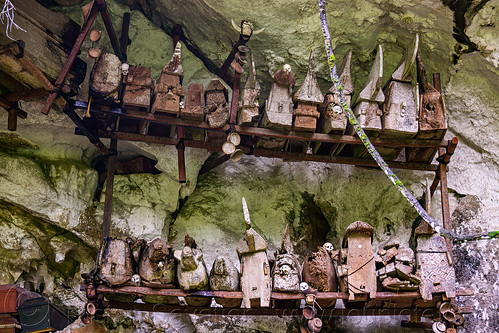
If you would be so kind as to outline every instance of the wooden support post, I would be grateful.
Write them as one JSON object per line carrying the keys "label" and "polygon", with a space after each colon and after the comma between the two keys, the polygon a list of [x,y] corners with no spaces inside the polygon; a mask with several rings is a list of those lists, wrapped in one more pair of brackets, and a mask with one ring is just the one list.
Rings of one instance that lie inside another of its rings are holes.
{"label": "wooden support post", "polygon": [[71,51],[62,68],[55,82],[55,91],[53,91],[49,94],[41,112],[47,115],[58,96],[60,87],[62,86],[66,77],[76,58],[85,38],[89,31],[98,13],[98,9],[96,4],[94,3],[89,14],[87,19],[84,23],[80,32]]}
{"label": "wooden support post", "polygon": [[[450,211],[448,193],[447,181],[446,166],[447,164],[441,162],[439,165],[440,183],[442,211],[443,228],[449,230],[452,228],[450,218]],[[448,252],[452,259],[453,254],[452,249],[452,243],[451,239],[447,238],[445,239],[447,246]],[[446,154],[446,149],[441,147],[439,150],[439,156],[442,157]]]}
{"label": "wooden support post", "polygon": [[105,25],[106,30],[108,34],[115,54],[122,62],[125,60],[121,51],[120,44],[117,37],[112,25],[111,19],[109,13],[107,9],[107,4],[105,0],[96,0],[97,5],[100,12]]}
{"label": "wooden support post", "polygon": [[108,161],[107,176],[106,183],[105,204],[104,208],[103,225],[102,234],[103,240],[109,237],[111,220],[112,206],[112,201],[114,182],[115,166],[116,162],[117,148],[117,139],[111,139],[110,148],[110,155]]}
{"label": "wooden support post", "polygon": [[177,127],[177,136],[180,136],[179,141],[179,142],[176,147],[177,148],[178,156],[178,160],[179,182],[182,183],[186,183],[185,159],[185,146],[182,138],[183,134],[183,130],[181,126]]}
{"label": "wooden support post", "polygon": [[230,159],[230,155],[225,154],[214,160],[210,163],[202,167],[199,172],[199,175],[201,175],[224,163]]}
{"label": "wooden support post", "polygon": [[126,62],[127,58],[127,47],[129,43],[129,27],[131,15],[129,12],[127,12],[123,14],[123,16],[122,27],[120,39],[120,46],[123,59],[124,60],[121,61]]}
{"label": "wooden support post", "polygon": [[236,124],[237,119],[237,115],[239,103],[239,96],[241,77],[241,73],[237,70],[235,70],[234,79],[230,109],[230,113],[229,124],[234,125]]}

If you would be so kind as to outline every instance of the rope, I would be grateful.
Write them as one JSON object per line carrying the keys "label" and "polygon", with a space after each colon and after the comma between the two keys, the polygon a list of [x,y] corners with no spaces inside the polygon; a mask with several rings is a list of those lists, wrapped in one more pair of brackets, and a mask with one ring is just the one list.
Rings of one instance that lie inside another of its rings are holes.
{"label": "rope", "polygon": [[[5,23],[6,27],[5,31],[6,35],[9,39],[14,40],[9,34],[12,30],[13,25],[16,29],[26,32],[26,30],[25,30],[19,26],[14,22],[14,12],[16,9],[15,7],[10,0],[5,0],[4,5],[1,12],[0,13],[0,20],[4,25]],[[5,20],[7,22],[4,22],[4,18]]]}
{"label": "rope", "polygon": [[342,86],[336,71],[335,58],[332,48],[328,25],[326,15],[325,4],[325,0],[318,0],[320,19],[323,32],[328,64],[332,81],[340,94],[341,106],[347,116],[350,123],[353,127],[366,148],[382,170],[390,180],[418,213],[436,232],[456,242],[463,242],[475,240],[486,239],[499,238],[499,231],[494,231],[483,233],[464,235],[460,235],[450,230],[445,229],[438,225],[436,221],[426,212],[415,197],[407,189],[404,185],[388,166],[369,139],[361,127],[351,109],[346,102],[344,95]]}

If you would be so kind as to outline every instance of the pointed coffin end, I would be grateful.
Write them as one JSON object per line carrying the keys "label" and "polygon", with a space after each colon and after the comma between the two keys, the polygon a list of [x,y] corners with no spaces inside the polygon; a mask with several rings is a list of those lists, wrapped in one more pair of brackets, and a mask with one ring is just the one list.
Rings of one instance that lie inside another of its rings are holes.
{"label": "pointed coffin end", "polygon": [[312,49],[310,54],[308,71],[303,83],[295,94],[293,99],[296,101],[309,102],[318,104],[322,103],[324,97],[321,91],[316,78],[315,71],[315,51],[316,50]]}
{"label": "pointed coffin end", "polygon": [[163,72],[180,76],[183,76],[183,70],[181,62],[181,43],[177,42],[174,52],[171,59],[168,64],[164,67]]}

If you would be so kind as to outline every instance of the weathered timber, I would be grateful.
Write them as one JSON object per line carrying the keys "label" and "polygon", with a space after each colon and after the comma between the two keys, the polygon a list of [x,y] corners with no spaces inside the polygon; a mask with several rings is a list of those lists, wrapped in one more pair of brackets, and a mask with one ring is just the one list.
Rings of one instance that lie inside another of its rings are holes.
{"label": "weathered timber", "polygon": [[446,243],[444,238],[435,232],[433,235],[426,235],[422,234],[417,237],[417,248],[416,257],[417,269],[421,278],[421,282],[419,286],[421,294],[424,300],[431,300],[434,293],[445,293],[446,297],[451,298],[456,296],[456,287],[455,272],[450,254],[449,254]]}
{"label": "weathered timber", "polygon": [[[124,77],[123,82],[125,86],[123,94],[123,107],[136,110],[145,113],[149,112],[151,99],[151,90],[153,83],[150,72],[150,68],[143,66],[130,66],[128,74]],[[148,130],[148,123],[140,120],[138,123],[137,133],[146,134]],[[124,125],[121,119],[120,122],[120,129]],[[132,121],[132,126],[135,125]],[[128,123],[127,126],[131,126]]]}
{"label": "weathered timber", "polygon": [[237,249],[238,255],[241,261],[241,288],[243,295],[243,305],[245,308],[260,307],[270,307],[271,281],[270,268],[266,252],[267,245],[265,241],[252,227],[248,209],[244,197],[242,200],[244,217],[246,224],[246,231],[243,237],[239,242]]}
{"label": "weathered timber", "polygon": [[310,54],[308,70],[304,81],[292,99],[296,104],[296,108],[294,111],[295,120],[294,118],[293,130],[300,131],[315,132],[317,119],[320,115],[317,109],[319,104],[323,102],[324,97],[317,82],[315,71],[315,51],[313,48]]}
{"label": "weathered timber", "polygon": [[[227,256],[217,256],[212,267],[209,280],[211,289],[215,291],[238,291],[240,283],[240,275],[237,269]],[[224,307],[240,307],[243,299],[229,299],[216,296],[215,301]]]}
{"label": "weathered timber", "polygon": [[[330,256],[326,249],[322,247],[318,247],[318,251],[307,257],[303,263],[302,274],[302,280],[308,283],[310,287],[314,288],[320,292],[334,292],[338,290],[338,285],[336,273]],[[317,300],[319,305],[324,308],[335,306],[336,300]]]}
{"label": "weathered timber", "polygon": [[188,88],[187,95],[185,99],[185,104],[183,109],[181,109],[181,118],[189,120],[203,122],[204,120],[204,108],[205,104],[204,91],[204,86],[200,83],[191,83]]}
{"label": "weathered timber", "polygon": [[[353,111],[354,115],[356,116],[361,127],[369,138],[377,137],[382,128],[382,122],[381,117],[384,113],[378,104],[385,102],[385,97],[381,87],[381,82],[383,74],[383,53],[381,45],[378,45],[377,54],[366,82],[360,93]],[[340,146],[335,152],[335,154],[340,154],[344,156],[351,156],[360,157],[365,155],[366,151],[364,147]],[[348,124],[346,134],[352,134],[356,131],[351,124]]]}
{"label": "weathered timber", "polygon": [[[345,133],[347,127],[348,121],[340,102],[340,93],[338,89],[338,83],[333,82],[332,86],[326,94],[322,103],[319,107],[320,116],[319,125],[319,131],[327,134],[342,135]],[[351,78],[350,65],[351,63],[352,49],[350,49],[345,56],[341,65],[339,74],[345,98],[347,103],[349,107],[353,93],[353,83]],[[334,144],[317,142],[314,146],[314,153],[325,154],[333,154],[339,145],[335,143]]]}
{"label": "weathered timber", "polygon": [[[383,128],[379,135],[381,137],[387,137],[412,138],[418,133],[418,107],[419,98],[417,85],[413,87],[412,80],[412,69],[414,65],[419,42],[419,35],[416,33],[413,43],[408,49],[398,68],[393,73],[384,91],[385,97],[385,101],[383,105],[383,115],[382,122]],[[398,149],[378,147],[378,151],[385,160],[392,160],[396,158],[402,149]]]}
{"label": "weathered timber", "polygon": [[[434,73],[433,80],[433,85],[429,84],[424,64],[418,51],[417,56],[417,71],[421,94],[419,104],[419,131],[415,138],[422,139],[442,139],[447,131],[447,121],[445,104],[441,92],[440,79],[439,74]],[[406,148],[406,157],[407,161],[419,161],[429,163],[435,157],[436,149],[424,149]]]}
{"label": "weathered timber", "polygon": [[170,61],[163,69],[157,82],[154,89],[154,102],[151,109],[151,112],[160,112],[176,116],[180,116],[180,102],[184,94],[184,90],[182,86],[182,80],[184,75],[181,63],[181,43],[178,41],[174,52]]}
{"label": "weathered timber", "polygon": [[251,62],[250,63],[250,67],[248,71],[248,77],[243,90],[242,91],[240,100],[239,105],[239,109],[237,123],[238,125],[247,126],[255,125],[258,121],[259,113],[259,107],[260,85],[256,78],[256,68],[254,62],[254,57],[252,53],[250,55]]}
{"label": "weathered timber", "polygon": [[275,262],[272,273],[272,279],[273,291],[295,292],[299,292],[301,280],[301,268],[298,260],[294,254],[293,248],[290,237],[289,229],[289,225],[287,224],[284,232],[281,247],[275,254]]}
{"label": "weathered timber", "polygon": [[[229,120],[230,112],[228,101],[228,90],[226,86],[220,78],[213,78],[209,83],[206,89],[205,94],[206,116],[206,120],[210,128],[219,128],[225,126]],[[225,132],[224,134],[208,131],[207,134],[209,140],[214,142],[221,143],[225,141],[226,137]]]}
{"label": "weathered timber", "polygon": [[121,76],[121,62],[117,56],[111,53],[103,53],[96,62],[92,70],[90,77],[90,92],[94,97],[103,98],[109,98],[117,100],[120,86]]}
{"label": "weathered timber", "polygon": [[348,251],[346,263],[348,275],[340,278],[347,283],[341,283],[340,286],[347,289],[341,291],[348,291],[349,295],[349,302],[344,302],[346,306],[359,306],[355,301],[355,294],[367,294],[372,298],[376,298],[377,283],[374,258],[374,254],[371,246],[374,229],[366,222],[358,221],[351,224],[346,230],[343,238],[342,251],[345,247]]}
{"label": "weathered timber", "polygon": [[101,247],[99,255],[99,265],[100,269],[98,275],[101,280],[112,286],[124,284],[130,280],[133,274],[133,260],[131,250],[128,243],[123,240],[110,238],[106,238]]}
{"label": "weathered timber", "polygon": [[[176,250],[174,253],[175,258],[179,261],[177,268],[177,276],[180,288],[184,290],[205,290],[209,289],[209,283],[207,271],[202,252],[197,246],[194,240],[186,234],[185,240],[185,244],[182,250]],[[186,297],[185,299],[188,304],[192,306],[204,306],[211,303],[211,298],[191,297]]]}
{"label": "weathered timber", "polygon": [[[293,112],[292,90],[295,84],[295,79],[291,72],[291,66],[285,64],[282,69],[275,73],[271,90],[268,98],[265,104],[264,112],[262,116],[261,123],[263,127],[275,129],[283,131],[288,131],[292,129]],[[274,149],[283,149],[286,140],[278,139],[267,139],[259,138],[257,145],[258,147]]]}

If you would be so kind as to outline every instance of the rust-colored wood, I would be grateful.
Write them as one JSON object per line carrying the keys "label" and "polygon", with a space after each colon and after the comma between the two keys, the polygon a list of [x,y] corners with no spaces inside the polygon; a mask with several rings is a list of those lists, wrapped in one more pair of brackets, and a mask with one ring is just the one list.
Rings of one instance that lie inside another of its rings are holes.
{"label": "rust-colored wood", "polygon": [[114,29],[112,25],[111,19],[109,13],[107,9],[107,4],[105,0],[95,0],[99,11],[104,22],[106,30],[108,34],[114,52],[122,62],[125,60],[121,52],[120,44],[117,37]]}
{"label": "rust-colored wood", "polygon": [[102,236],[104,240],[109,237],[111,221],[112,205],[112,201],[114,182],[114,178],[116,162],[117,148],[117,139],[111,139],[110,149],[109,150],[111,154],[108,159],[108,163],[106,184],[106,188],[104,210],[103,223]]}
{"label": "rust-colored wood", "polygon": [[120,46],[121,52],[123,59],[120,59],[124,62],[126,62],[127,58],[127,49],[129,42],[129,26],[130,22],[131,14],[130,12],[127,12],[123,14],[122,26],[120,38]]}

